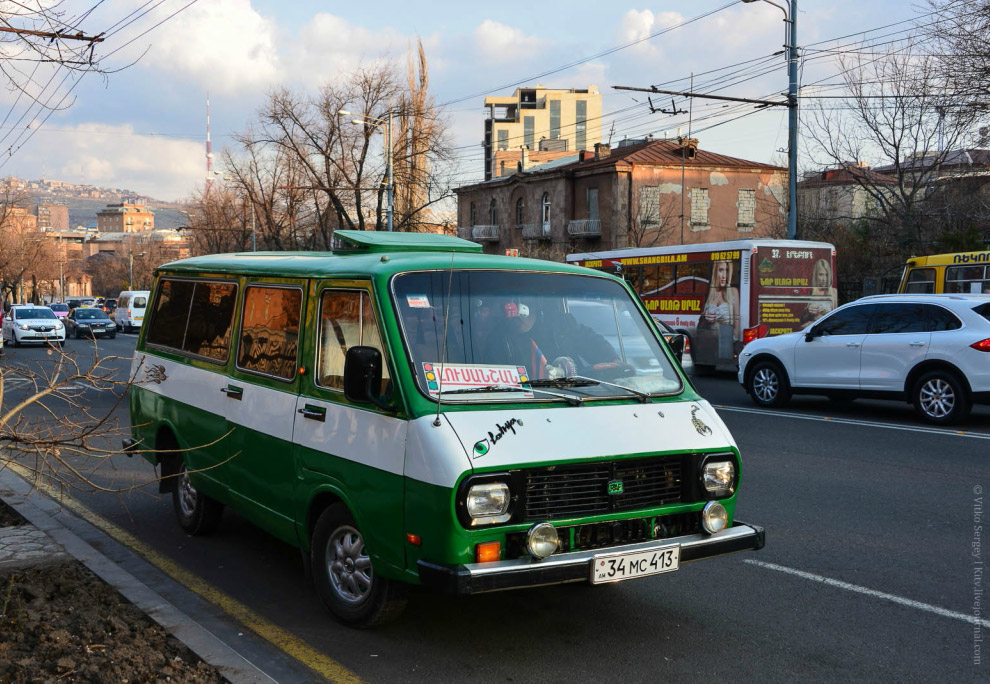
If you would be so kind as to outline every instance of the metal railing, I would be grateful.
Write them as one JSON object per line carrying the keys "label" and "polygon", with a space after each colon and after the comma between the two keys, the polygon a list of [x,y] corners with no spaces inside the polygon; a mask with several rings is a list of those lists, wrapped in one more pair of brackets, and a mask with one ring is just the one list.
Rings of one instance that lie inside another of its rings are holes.
{"label": "metal railing", "polygon": [[601,223],[600,219],[586,219],[584,220],[574,220],[570,221],[567,227],[567,231],[570,236],[580,237],[597,236],[601,236]]}
{"label": "metal railing", "polygon": [[523,239],[551,239],[551,226],[550,222],[545,222],[540,224],[520,224]]}
{"label": "metal railing", "polygon": [[472,239],[484,241],[499,241],[499,225],[476,225],[471,228]]}

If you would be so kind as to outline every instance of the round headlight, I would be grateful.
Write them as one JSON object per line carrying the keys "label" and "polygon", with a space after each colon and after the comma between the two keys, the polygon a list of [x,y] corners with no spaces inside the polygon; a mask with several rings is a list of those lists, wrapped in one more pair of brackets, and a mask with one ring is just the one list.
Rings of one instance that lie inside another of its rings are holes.
{"label": "round headlight", "polygon": [[530,528],[527,535],[527,549],[530,555],[538,560],[547,557],[556,551],[559,546],[559,537],[556,528],[549,523],[539,523]]}
{"label": "round headlight", "polygon": [[721,503],[713,501],[707,503],[702,512],[702,523],[705,530],[711,534],[715,534],[726,528],[728,518],[727,511]]}

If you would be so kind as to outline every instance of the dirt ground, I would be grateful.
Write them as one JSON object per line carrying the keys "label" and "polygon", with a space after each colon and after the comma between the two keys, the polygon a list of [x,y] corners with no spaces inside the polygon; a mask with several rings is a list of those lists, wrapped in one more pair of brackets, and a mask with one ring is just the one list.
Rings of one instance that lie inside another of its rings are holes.
{"label": "dirt ground", "polygon": [[[217,669],[204,663],[194,654],[77,561],[61,561],[56,563],[0,572],[0,684],[27,682],[226,682]],[[0,501],[0,528],[25,522],[11,509]]]}

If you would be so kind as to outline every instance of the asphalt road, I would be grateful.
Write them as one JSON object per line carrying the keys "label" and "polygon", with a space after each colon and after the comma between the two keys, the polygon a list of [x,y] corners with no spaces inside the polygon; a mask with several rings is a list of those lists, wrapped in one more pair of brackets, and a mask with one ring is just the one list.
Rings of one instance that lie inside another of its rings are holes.
{"label": "asphalt road", "polygon": [[[319,679],[318,674],[300,675],[293,655],[342,680],[352,675],[366,682],[530,682],[708,680],[759,681],[988,681],[989,677],[990,594],[983,593],[982,565],[990,556],[982,547],[982,489],[990,486],[990,407],[977,407],[971,420],[955,429],[937,429],[918,422],[908,404],[867,401],[838,404],[822,399],[797,397],[789,407],[775,411],[757,410],[730,374],[694,378],[699,391],[715,405],[738,441],[744,459],[737,517],[767,527],[766,549],[685,565],[677,573],[610,586],[561,586],[457,599],[414,589],[407,612],[397,622],[375,631],[354,631],[334,623],[305,580],[298,552],[266,535],[228,511],[217,535],[209,538],[187,538],[173,521],[170,500],[150,486],[118,494],[73,491],[72,496],[170,561],[194,574],[200,583],[248,607],[290,655],[270,665],[278,681]],[[148,481],[152,470],[143,460],[118,457],[98,474],[101,482],[121,486]],[[124,335],[99,343],[100,354],[132,355],[136,337]],[[48,362],[42,349],[7,349],[6,364]],[[88,389],[81,395],[96,408],[113,406],[113,391]],[[88,360],[93,342],[69,340],[66,349]],[[205,617],[223,629],[225,600],[216,600],[221,606]],[[977,608],[984,623],[974,625],[971,619]]]}

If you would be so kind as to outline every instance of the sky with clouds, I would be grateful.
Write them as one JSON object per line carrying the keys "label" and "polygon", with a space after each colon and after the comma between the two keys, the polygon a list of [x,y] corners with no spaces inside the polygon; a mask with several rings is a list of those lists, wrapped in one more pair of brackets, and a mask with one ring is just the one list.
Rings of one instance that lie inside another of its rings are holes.
{"label": "sky with clouds", "polygon": [[[312,93],[321,83],[383,58],[405,63],[406,51],[421,38],[428,60],[432,96],[445,106],[458,156],[458,178],[465,183],[482,178],[483,100],[486,94],[510,94],[523,85],[582,89],[593,84],[603,93],[603,135],[614,143],[626,137],[688,133],[688,114],[650,113],[645,94],[616,91],[614,85],[687,90],[694,72],[696,90],[749,98],[778,97],[788,86],[783,54],[784,13],[766,2],[743,3],[726,0],[659,0],[640,4],[570,1],[475,3],[461,1],[332,3],[303,0],[105,0],[77,24],[86,34],[108,34],[94,51],[103,68],[116,73],[75,75],[40,92],[63,107],[53,112],[29,106],[30,99],[9,89],[0,91],[0,174],[127,188],[164,200],[183,199],[202,186],[205,175],[205,99],[210,92],[213,152],[234,144],[231,135],[248,128],[268,92],[277,85]],[[882,41],[902,36],[908,20],[923,15],[922,0],[798,0],[798,45],[803,47],[802,93],[825,92],[840,79],[834,51],[867,39]],[[784,108],[754,110],[719,102],[695,100],[690,116],[692,129],[705,149],[762,162],[786,163],[787,119]],[[97,0],[63,0],[66,23],[93,8]],[[58,83],[65,75],[41,64],[33,81]],[[652,97],[655,107],[671,108],[670,97]],[[11,62],[22,74],[31,74],[32,64]],[[676,109],[689,109],[687,99],[675,98]]]}

